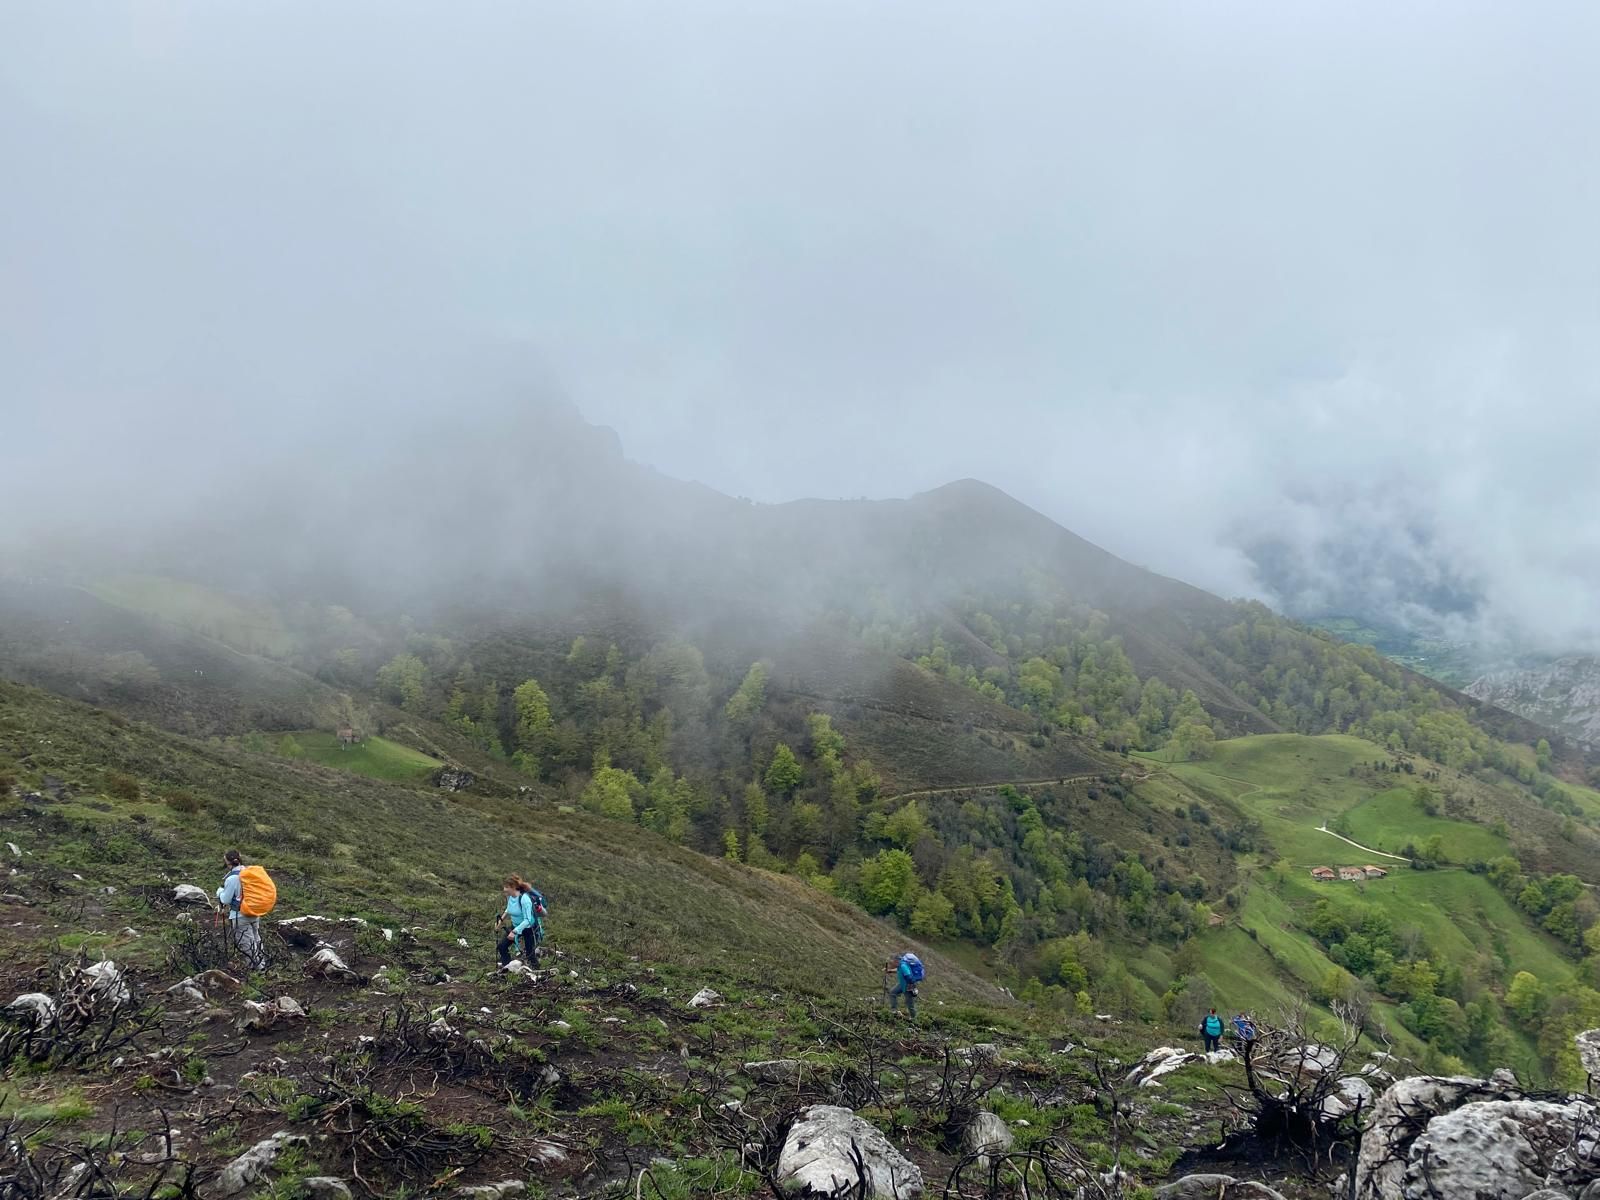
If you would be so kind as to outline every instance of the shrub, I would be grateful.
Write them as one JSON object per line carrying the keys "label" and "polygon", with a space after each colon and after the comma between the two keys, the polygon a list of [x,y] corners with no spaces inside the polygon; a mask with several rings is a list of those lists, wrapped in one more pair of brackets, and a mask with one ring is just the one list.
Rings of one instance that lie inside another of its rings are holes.
{"label": "shrub", "polygon": [[202,808],[202,802],[194,793],[187,789],[177,789],[167,794],[164,799],[168,807],[177,812],[187,814],[194,814]]}
{"label": "shrub", "polygon": [[132,776],[122,772],[112,772],[108,774],[105,789],[106,794],[116,798],[132,801],[139,800],[141,793],[140,785],[137,780]]}
{"label": "shrub", "polygon": [[17,782],[15,776],[6,772],[0,772],[0,796],[7,795]]}

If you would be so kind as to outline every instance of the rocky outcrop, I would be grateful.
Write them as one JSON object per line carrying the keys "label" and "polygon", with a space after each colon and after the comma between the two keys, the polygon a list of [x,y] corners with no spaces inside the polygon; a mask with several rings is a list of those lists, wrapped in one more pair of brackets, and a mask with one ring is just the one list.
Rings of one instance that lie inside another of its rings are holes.
{"label": "rocky outcrop", "polygon": [[722,996],[708,987],[700,989],[688,1002],[690,1008],[708,1008],[721,1002]]}
{"label": "rocky outcrop", "polygon": [[211,897],[205,890],[192,884],[182,883],[174,887],[173,898],[174,902],[181,904],[196,904],[205,905],[210,903]]}
{"label": "rocky outcrop", "polygon": [[1600,1029],[1591,1029],[1576,1034],[1574,1039],[1581,1064],[1591,1079],[1600,1079]]}
{"label": "rocky outcrop", "polygon": [[1507,1072],[1486,1080],[1464,1077],[1412,1077],[1394,1084],[1376,1101],[1356,1159],[1355,1200],[1428,1200],[1457,1196],[1496,1200],[1520,1200],[1548,1188],[1570,1198],[1600,1191],[1600,1102],[1585,1096],[1542,1100],[1525,1097]]}
{"label": "rocky outcrop", "polygon": [[434,772],[432,780],[435,787],[452,792],[458,792],[470,789],[476,780],[473,773],[462,768],[445,766]]}
{"label": "rocky outcrop", "polygon": [[1467,694],[1566,734],[1591,746],[1600,746],[1600,658],[1573,655],[1536,668],[1498,672],[1479,678],[1464,689]]}
{"label": "rocky outcrop", "polygon": [[301,1186],[309,1200],[352,1200],[352,1193],[348,1185],[340,1178],[328,1176],[316,1176],[307,1178],[301,1181]]}
{"label": "rocky outcrop", "polygon": [[924,1187],[920,1170],[891,1145],[877,1129],[845,1107],[815,1105],[802,1111],[785,1138],[775,1175],[786,1194],[799,1197],[828,1197],[865,1195],[873,1200],[912,1200],[923,1195]]}

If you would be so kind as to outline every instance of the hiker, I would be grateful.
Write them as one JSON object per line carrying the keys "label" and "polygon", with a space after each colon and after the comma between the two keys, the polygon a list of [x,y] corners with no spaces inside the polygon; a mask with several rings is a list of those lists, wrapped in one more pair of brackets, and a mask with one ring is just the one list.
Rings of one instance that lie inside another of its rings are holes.
{"label": "hiker", "polygon": [[1243,1043],[1247,1044],[1253,1042],[1257,1036],[1257,1031],[1253,1022],[1243,1011],[1236,1015],[1232,1023],[1236,1037]]}
{"label": "hiker", "polygon": [[512,947],[521,944],[531,964],[535,959],[531,928],[534,921],[533,905],[530,898],[525,894],[520,876],[510,875],[503,882],[503,892],[506,898],[506,907],[496,920],[501,935],[497,946],[501,968],[510,965]]}
{"label": "hiker", "polygon": [[1204,1039],[1206,1053],[1220,1049],[1221,1040],[1224,1030],[1223,1019],[1218,1014],[1214,1006],[1203,1019],[1200,1025],[1200,1031]]}
{"label": "hiker", "polygon": [[260,918],[272,910],[276,899],[275,887],[264,868],[258,865],[244,866],[239,851],[230,848],[223,856],[229,871],[217,892],[218,908],[226,914],[230,939],[242,952],[252,970],[264,970],[267,964],[260,933]]}
{"label": "hiker", "polygon": [[916,1016],[916,999],[918,995],[918,985],[924,977],[924,969],[920,960],[915,954],[908,951],[902,954],[898,960],[892,958],[887,961],[885,968],[886,984],[891,1012],[897,1012],[900,997],[905,996],[907,1013],[914,1020]]}
{"label": "hiker", "polygon": [[549,913],[543,895],[537,888],[517,875],[513,875],[518,882],[519,889],[531,908],[532,922],[523,935],[523,946],[530,963],[537,965],[544,936],[543,918]]}

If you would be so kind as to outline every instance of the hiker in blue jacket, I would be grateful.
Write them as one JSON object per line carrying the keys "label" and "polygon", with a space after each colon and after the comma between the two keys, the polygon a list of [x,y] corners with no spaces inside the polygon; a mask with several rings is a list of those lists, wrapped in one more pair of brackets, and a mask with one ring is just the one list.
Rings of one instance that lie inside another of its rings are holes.
{"label": "hiker in blue jacket", "polygon": [[891,1012],[897,1012],[900,997],[905,996],[907,1013],[914,1020],[916,1016],[916,1000],[918,993],[918,984],[921,978],[920,963],[913,954],[907,953],[896,959],[889,959],[885,968],[886,980],[893,985],[887,990]]}
{"label": "hiker in blue jacket", "polygon": [[1203,1019],[1200,1025],[1200,1031],[1204,1039],[1205,1052],[1209,1053],[1220,1048],[1224,1027],[1223,1019],[1218,1014],[1214,1006]]}
{"label": "hiker in blue jacket", "polygon": [[521,879],[513,874],[503,881],[503,891],[506,898],[506,908],[496,921],[500,931],[498,946],[500,965],[503,969],[510,964],[513,947],[521,944],[531,964],[536,960],[533,946],[533,933],[535,922],[534,907],[531,899],[522,889]]}

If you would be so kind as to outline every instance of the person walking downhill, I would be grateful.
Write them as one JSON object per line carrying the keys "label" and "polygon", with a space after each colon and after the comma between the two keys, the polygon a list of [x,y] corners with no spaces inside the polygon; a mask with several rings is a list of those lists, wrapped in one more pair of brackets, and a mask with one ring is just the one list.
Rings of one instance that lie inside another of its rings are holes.
{"label": "person walking downhill", "polygon": [[497,919],[500,935],[497,948],[501,967],[505,968],[511,963],[512,947],[522,944],[531,946],[531,930],[534,919],[532,902],[522,889],[522,882],[518,876],[512,875],[503,880],[503,892],[506,898],[506,908]]}
{"label": "person walking downhill", "polygon": [[1253,1021],[1243,1012],[1239,1012],[1233,1020],[1233,1025],[1236,1036],[1242,1044],[1247,1045],[1255,1040],[1257,1036],[1257,1031]]}
{"label": "person walking downhill", "polygon": [[230,848],[223,856],[229,871],[217,892],[218,906],[226,915],[230,940],[245,957],[251,970],[260,971],[266,968],[266,959],[260,933],[260,918],[270,912],[276,901],[275,887],[264,868],[257,866],[244,866],[239,851]]}
{"label": "person walking downhill", "polygon": [[1201,1023],[1200,1028],[1205,1044],[1205,1052],[1209,1053],[1220,1048],[1222,1035],[1224,1031],[1224,1024],[1222,1019],[1215,1008],[1211,1008]]}

